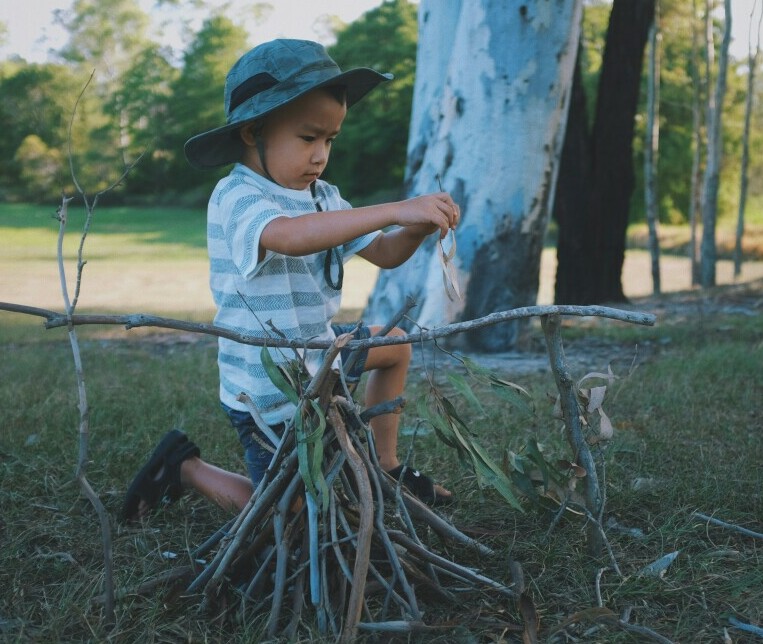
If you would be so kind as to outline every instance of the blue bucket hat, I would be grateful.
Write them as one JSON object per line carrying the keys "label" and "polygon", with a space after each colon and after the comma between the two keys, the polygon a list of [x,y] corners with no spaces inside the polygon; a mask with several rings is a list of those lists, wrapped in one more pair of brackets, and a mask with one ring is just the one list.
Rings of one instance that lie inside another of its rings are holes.
{"label": "blue bucket hat", "polygon": [[209,169],[238,161],[243,151],[243,144],[237,130],[246,123],[259,119],[314,89],[331,86],[342,86],[346,88],[346,101],[349,108],[380,83],[392,79],[392,74],[383,74],[369,68],[356,68],[343,73],[321,44],[305,40],[277,39],[260,45],[246,53],[233,65],[226,78],[224,100],[227,125],[196,135],[188,140],[184,147],[186,158],[192,166],[198,169]]}

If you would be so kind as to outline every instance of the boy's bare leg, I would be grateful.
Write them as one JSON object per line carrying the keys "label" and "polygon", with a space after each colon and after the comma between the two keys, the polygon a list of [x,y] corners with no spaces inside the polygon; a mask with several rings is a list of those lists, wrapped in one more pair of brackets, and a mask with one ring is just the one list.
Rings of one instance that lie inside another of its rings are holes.
{"label": "boy's bare leg", "polygon": [[[226,510],[237,512],[243,509],[253,493],[253,488],[250,479],[242,475],[221,469],[204,461],[197,457],[191,457],[181,463],[180,470],[180,478],[182,486],[187,489],[194,489],[208,499]],[[138,507],[137,517],[145,517],[152,509],[145,501],[141,500]],[[157,479],[161,478],[163,470],[157,473]]]}
{"label": "boy's bare leg", "polygon": [[[410,344],[400,344],[370,348],[364,369],[369,373],[365,393],[365,403],[367,407],[391,400],[403,394],[412,352]],[[397,453],[398,434],[400,418],[400,414],[385,414],[373,418],[370,423],[373,432],[379,464],[385,471],[389,471],[400,465]],[[451,493],[439,485],[435,485],[436,494],[449,497]],[[395,328],[387,335],[394,336],[405,335],[402,330]],[[370,327],[372,335],[378,333],[381,327]]]}
{"label": "boy's bare leg", "polygon": [[181,482],[184,487],[194,489],[208,499],[226,510],[238,512],[244,508],[252,496],[253,490],[252,484],[249,478],[240,474],[224,470],[206,462],[196,457],[185,460],[181,465]]}

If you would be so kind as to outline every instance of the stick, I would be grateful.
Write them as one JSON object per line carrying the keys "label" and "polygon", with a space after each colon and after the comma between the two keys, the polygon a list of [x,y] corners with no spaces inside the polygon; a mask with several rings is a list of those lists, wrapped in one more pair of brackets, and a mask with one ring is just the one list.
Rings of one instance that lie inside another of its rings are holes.
{"label": "stick", "polygon": [[372,513],[373,503],[368,475],[361,459],[352,445],[347,433],[344,422],[335,405],[331,404],[328,411],[328,417],[333,427],[341,449],[345,454],[356,481],[360,503],[359,523],[355,564],[353,574],[352,590],[350,594],[345,621],[342,629],[341,642],[353,642],[357,637],[357,625],[360,620],[364,587],[368,570],[373,527],[373,517]]}
{"label": "stick", "polygon": [[592,525],[588,533],[588,545],[590,553],[596,557],[601,553],[602,543],[600,525],[594,518],[601,515],[602,497],[594,460],[584,435],[578,402],[573,382],[565,359],[561,341],[560,318],[556,315],[542,316],[541,321],[546,341],[550,365],[558,388],[565,427],[567,440],[573,452],[574,460],[584,467],[586,474],[584,485],[586,506]]}
{"label": "stick", "polygon": [[[127,329],[142,327],[166,328],[220,337],[251,345],[298,349],[328,349],[334,341],[274,338],[241,334],[211,324],[190,322],[176,319],[138,313],[118,315],[95,314],[66,316],[56,311],[0,301],[0,309],[45,318],[45,327],[51,329],[69,325],[123,325]],[[551,316],[602,317],[619,321],[648,326],[654,326],[657,317],[650,313],[630,311],[601,306],[548,305],[524,307],[495,313],[469,321],[451,324],[431,330],[398,336],[374,336],[365,340],[350,340],[346,346],[352,350],[399,344],[406,344],[432,340],[501,323],[524,318]]]}
{"label": "stick", "polygon": [[692,515],[708,522],[740,533],[751,537],[763,539],[763,534],[758,532],[753,531],[743,527],[728,523],[707,515],[695,511]]}

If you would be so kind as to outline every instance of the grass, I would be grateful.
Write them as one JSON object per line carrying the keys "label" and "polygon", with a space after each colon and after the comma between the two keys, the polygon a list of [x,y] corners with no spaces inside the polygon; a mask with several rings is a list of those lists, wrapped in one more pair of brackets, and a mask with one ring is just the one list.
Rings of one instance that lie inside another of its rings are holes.
{"label": "grass", "polygon": [[[639,301],[633,306],[658,312],[659,324],[651,329],[593,320],[565,323],[565,347],[576,378],[611,363],[617,375],[627,375],[636,353],[637,369],[614,388],[604,405],[615,425],[615,437],[606,450],[607,517],[644,534],[639,538],[609,528],[608,536],[624,578],[607,569],[599,582],[603,606],[617,614],[631,606],[632,620],[679,642],[721,642],[726,628],[735,642],[754,641],[729,625],[728,616],[763,625],[763,542],[694,518],[696,510],[759,532],[763,531],[763,455],[761,401],[763,397],[763,331],[760,325],[761,281],[752,285]],[[257,641],[259,623],[217,622],[197,612],[199,597],[169,599],[161,592],[123,598],[117,606],[117,624],[110,631],[92,598],[100,592],[103,566],[98,521],[73,480],[78,448],[76,387],[66,332],[47,330],[30,318],[0,312],[0,563],[0,641],[113,641],[118,642]],[[215,341],[168,332],[79,327],[91,415],[88,477],[113,518],[118,512],[127,483],[165,429],[182,425],[200,446],[205,457],[223,467],[244,472],[238,441],[218,407]],[[567,621],[566,634],[587,642],[632,642],[640,640],[597,619],[596,576],[610,561],[588,558],[580,521],[563,520],[546,539],[550,516],[529,508],[524,514],[512,510],[491,490],[482,490],[447,447],[425,432],[413,445],[416,465],[439,476],[458,498],[447,512],[456,525],[495,548],[497,557],[484,561],[448,545],[446,552],[507,582],[509,556],[520,562],[541,623],[543,641],[566,641],[549,635]],[[526,356],[479,356],[477,360],[531,391],[537,412],[530,417],[478,388],[485,412],[479,412],[447,387],[444,372],[450,363],[441,357],[434,377],[498,463],[506,450],[520,451],[530,437],[537,437],[551,455],[570,458],[547,400],[554,387],[543,353],[540,330],[533,324]],[[114,525],[114,557],[117,587],[131,587],[187,560],[187,553],[226,521],[229,515],[189,495],[136,528]],[[203,227],[203,217],[193,211],[111,212],[104,209],[87,247],[100,253],[102,243],[138,261],[157,252],[176,268],[183,253],[204,256],[195,228]],[[520,641],[509,625],[522,623],[517,605],[483,593],[459,597],[459,605],[424,604],[427,617],[459,626],[430,641]],[[0,214],[0,240],[21,257],[40,257],[56,236],[46,213],[4,207]],[[641,568],[676,549],[681,553],[661,578],[639,576]],[[429,384],[421,366],[412,370],[407,395],[412,402],[427,394]],[[417,421],[413,403],[402,418],[403,450]],[[152,242],[150,227],[160,215],[168,230]],[[306,625],[302,641],[316,641]],[[179,554],[174,562],[161,557],[166,551]]]}
{"label": "grass", "polygon": [[[696,510],[760,532],[763,500],[760,399],[763,392],[763,335],[757,318],[740,315],[689,317],[648,330],[616,324],[569,324],[565,331],[571,361],[583,358],[576,377],[591,368],[602,369],[600,357],[632,354],[636,343],[645,347],[637,370],[621,383],[605,407],[616,424],[616,436],[606,452],[608,516],[645,534],[638,539],[610,530],[609,537],[624,578],[605,572],[600,585],[603,605],[618,614],[627,606],[633,607],[633,619],[676,641],[719,642],[730,615],[759,625],[763,620],[763,572],[760,542],[691,517]],[[0,559],[0,625],[8,641],[137,641],[154,632],[152,641],[207,640],[248,641],[257,625],[214,625],[195,612],[197,597],[165,605],[161,592],[142,599],[131,595],[119,604],[115,632],[106,631],[99,609],[90,603],[101,582],[102,564],[97,520],[72,479],[77,453],[76,391],[66,334],[19,323],[9,326],[3,317],[0,404],[0,531],[4,545]],[[91,412],[90,479],[112,516],[118,511],[125,485],[163,430],[183,425],[213,463],[243,471],[237,442],[216,402],[215,343],[204,338],[191,342],[174,333],[148,334],[137,338],[103,337],[90,328],[81,339]],[[609,562],[588,559],[579,521],[562,522],[545,541],[549,516],[530,510],[522,515],[510,509],[492,492],[479,489],[473,476],[459,465],[451,451],[429,434],[417,438],[414,457],[418,466],[438,473],[459,498],[449,513],[456,524],[493,546],[499,554],[493,561],[472,562],[470,553],[451,552],[506,581],[505,563],[509,555],[522,564],[545,634],[577,615],[566,631],[587,641],[628,642],[634,637],[600,623],[578,624],[596,606],[595,573]],[[225,514],[192,496],[154,516],[145,527],[115,527],[114,553],[118,586],[130,586],[173,566],[160,553],[185,553],[228,519]],[[530,390],[536,402],[536,415],[529,417],[482,391],[483,415],[448,392],[497,461],[506,449],[520,450],[529,436],[537,436],[551,453],[566,454],[545,395],[555,387],[541,360],[539,368],[503,374]],[[477,641],[497,641],[507,622],[521,622],[517,606],[473,594],[454,607],[430,606],[428,615],[458,622]],[[674,549],[682,552],[662,578],[640,577],[637,572],[646,565]],[[427,393],[428,382],[419,368],[412,371],[408,395],[412,401]],[[403,416],[403,434],[416,422],[412,408]],[[623,375],[631,363],[620,359],[612,367]],[[729,629],[736,641],[745,641],[740,631]],[[435,381],[446,382],[439,369]],[[633,486],[639,478],[649,486]]]}

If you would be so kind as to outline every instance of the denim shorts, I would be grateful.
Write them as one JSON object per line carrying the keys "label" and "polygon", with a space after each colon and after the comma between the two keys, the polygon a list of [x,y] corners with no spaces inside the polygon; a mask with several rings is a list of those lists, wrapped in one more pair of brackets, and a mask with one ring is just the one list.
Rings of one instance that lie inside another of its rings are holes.
{"label": "denim shorts", "polygon": [[[271,461],[273,454],[262,445],[270,445],[268,440],[259,429],[249,412],[235,409],[221,403],[223,409],[237,433],[244,450],[247,469],[252,483],[256,487],[264,475]],[[353,360],[350,372],[344,375],[348,383],[357,383],[364,372],[368,351],[362,349]],[[353,324],[344,324],[340,325],[331,325],[337,336],[354,330],[357,325]],[[366,339],[370,337],[370,330],[366,325],[361,325],[355,334],[354,339]],[[341,352],[343,364],[346,363],[352,351],[343,348]],[[283,424],[273,427],[274,432],[279,436],[283,431]]]}

